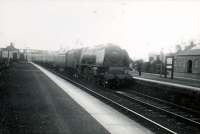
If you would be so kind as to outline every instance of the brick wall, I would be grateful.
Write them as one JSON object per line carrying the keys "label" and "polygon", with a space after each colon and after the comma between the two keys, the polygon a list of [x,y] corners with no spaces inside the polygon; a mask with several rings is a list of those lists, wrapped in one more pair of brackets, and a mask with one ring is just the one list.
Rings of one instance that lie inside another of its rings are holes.
{"label": "brick wall", "polygon": [[175,71],[177,73],[187,73],[188,65],[187,65],[189,60],[193,61],[192,62],[192,74],[200,74],[200,55],[196,55],[198,56],[177,56],[175,60],[174,72]]}

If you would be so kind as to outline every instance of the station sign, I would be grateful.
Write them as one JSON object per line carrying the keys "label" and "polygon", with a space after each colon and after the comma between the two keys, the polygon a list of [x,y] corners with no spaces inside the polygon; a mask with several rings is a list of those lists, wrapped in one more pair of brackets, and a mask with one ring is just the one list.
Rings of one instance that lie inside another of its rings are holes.
{"label": "station sign", "polygon": [[174,76],[174,56],[166,56],[165,61],[165,78],[170,77],[172,80]]}
{"label": "station sign", "polygon": [[167,63],[168,65],[172,65],[173,59],[172,57],[167,57]]}

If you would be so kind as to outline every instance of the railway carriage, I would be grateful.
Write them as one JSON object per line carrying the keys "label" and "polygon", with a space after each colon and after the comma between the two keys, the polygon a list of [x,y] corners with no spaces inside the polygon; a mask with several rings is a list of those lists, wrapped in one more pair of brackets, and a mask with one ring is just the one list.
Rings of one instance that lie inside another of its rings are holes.
{"label": "railway carriage", "polygon": [[65,67],[65,53],[55,53],[53,56],[53,67],[57,70],[61,72],[64,71]]}
{"label": "railway carriage", "polygon": [[71,49],[73,50],[69,50],[66,54],[65,59],[65,68],[66,70],[69,74],[74,76],[75,77],[81,76],[80,75],[79,71],[80,59],[82,49]]}

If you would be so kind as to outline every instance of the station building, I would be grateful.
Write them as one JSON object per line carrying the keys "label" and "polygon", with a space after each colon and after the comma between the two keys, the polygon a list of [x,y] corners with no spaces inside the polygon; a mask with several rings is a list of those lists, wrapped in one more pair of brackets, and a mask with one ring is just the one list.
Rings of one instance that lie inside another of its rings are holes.
{"label": "station building", "polygon": [[27,60],[27,50],[23,49],[18,49],[14,47],[13,43],[10,43],[10,45],[4,48],[0,48],[0,59],[5,59],[15,61],[23,61]]}
{"label": "station building", "polygon": [[20,53],[19,49],[16,49],[12,43],[10,45],[5,48],[1,48],[1,56],[2,58],[6,58],[10,59],[15,60],[19,59],[20,55]]}
{"label": "station building", "polygon": [[189,77],[200,78],[200,46],[196,46],[189,50],[179,52],[175,57],[174,71],[179,77],[180,75],[186,77],[188,76]]}

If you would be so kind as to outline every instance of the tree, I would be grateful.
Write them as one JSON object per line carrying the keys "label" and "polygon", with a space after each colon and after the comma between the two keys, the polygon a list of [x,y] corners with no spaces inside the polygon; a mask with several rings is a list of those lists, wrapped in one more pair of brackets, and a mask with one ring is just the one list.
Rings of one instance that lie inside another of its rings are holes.
{"label": "tree", "polygon": [[192,41],[191,41],[189,45],[185,46],[184,50],[189,50],[195,46],[197,45]]}
{"label": "tree", "polygon": [[[191,49],[192,48],[198,44],[193,43],[195,42],[193,41],[191,41],[189,45],[185,45],[182,43],[183,44],[178,44],[175,46],[176,52],[177,53],[182,51],[186,51]],[[184,49],[183,47],[184,45]]]}
{"label": "tree", "polygon": [[177,44],[175,50],[176,48],[176,52],[181,52],[182,50],[182,46],[179,44]]}

